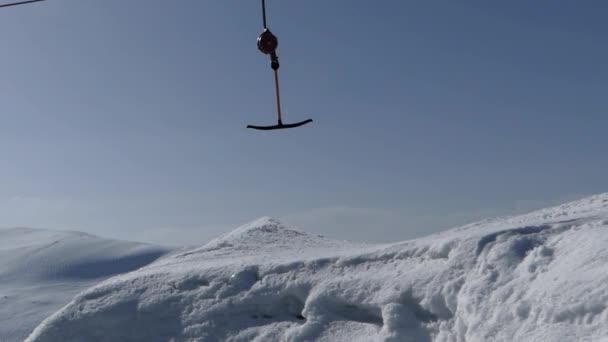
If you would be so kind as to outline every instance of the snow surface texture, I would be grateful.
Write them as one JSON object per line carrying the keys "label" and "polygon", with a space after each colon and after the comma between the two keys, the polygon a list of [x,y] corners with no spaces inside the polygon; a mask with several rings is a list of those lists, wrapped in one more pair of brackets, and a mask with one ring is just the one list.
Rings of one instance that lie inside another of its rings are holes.
{"label": "snow surface texture", "polygon": [[166,253],[166,249],[144,244],[106,240],[83,233],[40,230],[36,229],[16,228],[0,230],[0,342],[21,342],[47,317],[68,303],[75,295],[109,277],[136,269],[149,263]]}
{"label": "snow surface texture", "polygon": [[265,218],[244,226],[197,249],[163,258],[137,271],[112,278],[79,295],[68,305],[44,321],[28,338],[29,342],[69,341],[419,341],[608,341],[608,193],[567,204],[519,216],[484,221],[412,241],[379,245],[362,245],[333,241],[289,229],[274,220]]}

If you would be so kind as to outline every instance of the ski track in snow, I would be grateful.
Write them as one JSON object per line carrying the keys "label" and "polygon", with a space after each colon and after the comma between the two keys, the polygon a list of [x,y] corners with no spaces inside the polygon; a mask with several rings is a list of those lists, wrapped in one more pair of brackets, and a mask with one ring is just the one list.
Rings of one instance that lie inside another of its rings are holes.
{"label": "ski track in snow", "polygon": [[269,218],[260,219],[214,240],[202,247],[162,258],[136,271],[111,278],[77,296],[66,306],[45,320],[28,338],[28,342],[72,341],[421,341],[608,341],[608,194],[604,194],[524,215],[487,220],[418,239],[391,244],[371,245],[334,241],[292,230]]}

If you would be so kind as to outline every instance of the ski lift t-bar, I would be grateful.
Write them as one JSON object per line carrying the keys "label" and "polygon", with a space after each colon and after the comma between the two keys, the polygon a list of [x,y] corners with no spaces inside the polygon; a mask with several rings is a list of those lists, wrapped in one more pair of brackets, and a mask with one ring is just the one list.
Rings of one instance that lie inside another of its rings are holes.
{"label": "ski lift t-bar", "polygon": [[257,48],[263,53],[270,56],[271,65],[274,75],[275,91],[277,111],[277,125],[271,126],[265,126],[249,125],[246,127],[261,130],[271,130],[289,128],[294,128],[312,122],[312,119],[310,119],[291,124],[284,124],[282,121],[282,116],[279,85],[278,70],[280,66],[278,56],[276,52],[278,45],[278,38],[269,30],[267,23],[265,0],[262,0],[262,7],[263,31],[257,40]]}
{"label": "ski lift t-bar", "polygon": [[32,3],[40,2],[46,0],[30,0],[26,1],[16,2],[5,4],[0,4],[0,8],[14,6],[27,4]]}

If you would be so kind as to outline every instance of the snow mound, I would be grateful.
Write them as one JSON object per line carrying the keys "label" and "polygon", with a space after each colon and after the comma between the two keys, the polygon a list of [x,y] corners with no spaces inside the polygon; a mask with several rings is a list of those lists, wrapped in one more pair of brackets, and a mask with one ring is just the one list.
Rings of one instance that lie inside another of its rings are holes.
{"label": "snow mound", "polygon": [[269,217],[262,217],[238,228],[211,241],[201,248],[187,252],[186,255],[193,255],[199,253],[203,253],[207,256],[209,252],[220,251],[220,255],[228,251],[230,255],[237,256],[250,255],[267,256],[273,253],[279,253],[283,254],[304,249],[318,249],[325,252],[328,248],[345,248],[349,246],[360,246],[363,244],[356,244],[345,241],[335,241],[327,239],[320,235],[310,235],[300,231],[293,229],[287,227],[277,220]]}
{"label": "snow mound", "polygon": [[329,240],[288,229],[275,220],[265,218],[239,228],[198,249],[164,258],[134,272],[118,276],[80,294],[68,305],[44,321],[28,338],[29,342],[64,341],[374,341],[600,341],[608,335],[608,219],[608,193],[520,216],[484,221],[420,239],[391,244],[359,245]]}
{"label": "snow mound", "polygon": [[85,233],[22,228],[0,229],[0,341],[23,341],[31,331],[47,317],[69,302],[76,294],[101,281],[117,274],[134,270],[155,260],[167,252],[167,249],[143,244],[102,239]]}
{"label": "snow mound", "polygon": [[[268,217],[263,217],[244,225],[208,243],[207,246],[227,244],[255,246],[262,245],[282,245],[286,246],[293,245],[295,240],[309,237],[302,232],[288,228],[275,219]],[[317,239],[319,242],[321,239]],[[315,241],[310,241],[314,243]]]}

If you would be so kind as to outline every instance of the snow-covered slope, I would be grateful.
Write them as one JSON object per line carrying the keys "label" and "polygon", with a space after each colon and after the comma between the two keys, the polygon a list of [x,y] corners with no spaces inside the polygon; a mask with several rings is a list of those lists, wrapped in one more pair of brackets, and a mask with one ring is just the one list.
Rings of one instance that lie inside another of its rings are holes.
{"label": "snow-covered slope", "polygon": [[145,244],[115,241],[103,239],[83,233],[21,228],[0,230],[0,342],[23,341],[40,322],[69,302],[79,292],[111,276],[136,269],[153,261],[169,250]]}
{"label": "snow-covered slope", "polygon": [[416,240],[386,245],[362,245],[333,241],[289,229],[271,219],[261,219],[213,241],[201,248],[161,259],[137,271],[115,277],[79,295],[68,305],[44,321],[29,338],[30,342],[65,341],[423,341],[602,341],[608,334],[608,193],[520,216],[485,221]]}

